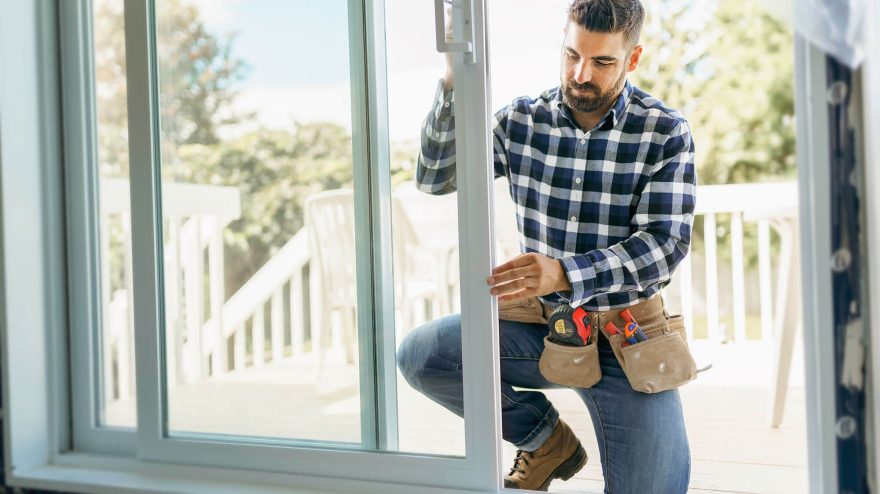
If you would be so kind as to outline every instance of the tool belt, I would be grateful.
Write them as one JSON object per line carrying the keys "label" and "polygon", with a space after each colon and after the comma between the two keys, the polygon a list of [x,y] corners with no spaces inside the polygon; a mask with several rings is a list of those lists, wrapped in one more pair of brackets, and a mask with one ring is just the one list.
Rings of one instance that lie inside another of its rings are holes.
{"label": "tool belt", "polygon": [[[589,343],[584,346],[559,345],[545,337],[545,347],[539,362],[539,370],[547,380],[564,386],[589,388],[599,382],[602,378],[598,352],[598,337],[600,330],[609,343],[632,388],[642,393],[656,393],[677,388],[696,378],[698,372],[696,364],[687,344],[685,326],[681,315],[670,316],[665,309],[662,297],[659,293],[632,306],[605,311],[587,312],[592,329]],[[546,323],[553,308],[543,306],[536,297],[531,301],[520,301],[499,309],[500,319],[524,322]],[[626,323],[620,313],[623,309],[628,309],[641,328],[647,340],[627,345],[624,334],[611,334],[605,329],[609,322],[620,328]]]}

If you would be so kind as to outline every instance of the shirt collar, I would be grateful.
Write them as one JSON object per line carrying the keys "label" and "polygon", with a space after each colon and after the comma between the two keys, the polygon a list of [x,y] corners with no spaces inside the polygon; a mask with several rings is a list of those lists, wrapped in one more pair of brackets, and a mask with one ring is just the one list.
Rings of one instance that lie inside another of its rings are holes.
{"label": "shirt collar", "polygon": [[[600,121],[596,128],[600,130],[609,130],[617,125],[628,104],[633,92],[633,85],[626,79],[623,90],[613,105],[603,117]],[[554,101],[557,108],[563,115],[573,126],[578,127],[570,108],[562,102],[562,89],[560,86],[556,91]]]}

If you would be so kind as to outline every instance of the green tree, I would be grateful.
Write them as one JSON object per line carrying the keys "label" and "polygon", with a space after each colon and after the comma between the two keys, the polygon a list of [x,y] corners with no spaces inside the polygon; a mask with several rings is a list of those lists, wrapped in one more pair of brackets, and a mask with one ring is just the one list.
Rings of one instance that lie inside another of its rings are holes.
{"label": "green tree", "polygon": [[[758,182],[795,179],[795,148],[793,66],[793,34],[789,28],[752,1],[736,0],[644,0],[648,11],[642,37],[645,48],[641,64],[632,78],[635,84],[683,113],[690,123],[696,146],[696,162],[699,185]],[[747,269],[757,265],[757,233],[748,227],[744,233]],[[718,239],[720,260],[725,263],[730,257],[730,237],[722,226]],[[695,224],[693,248],[701,251],[705,231],[701,220]],[[720,225],[727,225],[728,214],[718,218]]]}
{"label": "green tree", "polygon": [[[231,110],[236,94],[235,83],[245,78],[246,67],[243,61],[231,56],[232,38],[220,39],[207,31],[195,7],[180,0],[162,0],[157,3],[157,47],[160,73],[161,145],[164,176],[173,175],[181,165],[175,159],[179,145],[194,143],[209,144],[218,142],[217,131],[221,126],[234,123],[241,117]],[[99,172],[102,177],[128,177],[128,126],[125,42],[123,2],[112,0],[98,0],[93,3],[95,86]],[[109,218],[108,231],[110,274],[110,291],[125,287],[123,269],[125,241],[121,223],[118,218]]]}
{"label": "green tree", "polygon": [[647,0],[648,15],[641,40],[645,48],[642,64],[633,76],[634,83],[685,114],[691,125],[697,149],[696,160],[700,184],[744,183],[794,177],[795,168],[795,140],[793,86],[793,35],[788,27],[753,3],[736,0]]}
{"label": "green tree", "polygon": [[[157,55],[160,78],[160,116],[163,171],[168,172],[176,164],[177,148],[184,144],[210,144],[218,142],[217,133],[222,126],[237,123],[243,116],[233,112],[233,103],[237,94],[236,83],[244,79],[247,69],[246,63],[232,55],[233,37],[220,38],[208,32],[195,7],[181,0],[162,0],[157,3]],[[123,2],[101,0],[94,3],[94,31],[99,158],[102,176],[128,176],[127,99]]]}

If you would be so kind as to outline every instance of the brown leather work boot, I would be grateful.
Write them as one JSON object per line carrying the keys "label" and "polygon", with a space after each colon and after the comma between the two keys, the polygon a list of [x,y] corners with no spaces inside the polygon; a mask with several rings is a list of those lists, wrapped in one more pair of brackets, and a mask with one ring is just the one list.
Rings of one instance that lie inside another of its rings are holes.
{"label": "brown leather work boot", "polygon": [[587,455],[580,442],[568,425],[560,419],[554,429],[551,435],[537,450],[530,452],[519,450],[511,470],[504,478],[504,484],[505,488],[546,491],[552,480],[557,478],[568,480],[587,463]]}

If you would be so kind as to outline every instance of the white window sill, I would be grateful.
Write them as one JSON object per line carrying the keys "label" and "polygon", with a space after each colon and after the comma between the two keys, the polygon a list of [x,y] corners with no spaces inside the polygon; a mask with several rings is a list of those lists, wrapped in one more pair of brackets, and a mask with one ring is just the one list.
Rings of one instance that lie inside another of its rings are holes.
{"label": "white window sill", "polygon": [[143,494],[150,493],[201,494],[308,494],[411,494],[415,492],[427,494],[459,494],[464,491],[419,486],[370,482],[333,478],[310,477],[264,472],[142,462],[137,460],[82,453],[69,453],[57,456],[51,464],[25,470],[15,470],[7,479],[8,484],[19,487],[99,494]]}

